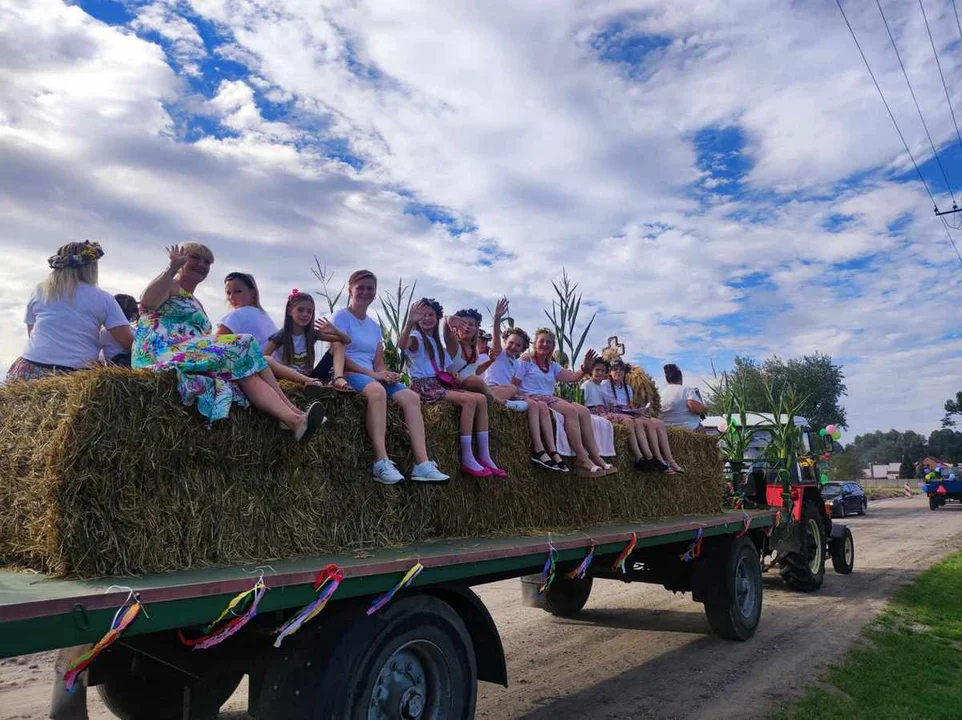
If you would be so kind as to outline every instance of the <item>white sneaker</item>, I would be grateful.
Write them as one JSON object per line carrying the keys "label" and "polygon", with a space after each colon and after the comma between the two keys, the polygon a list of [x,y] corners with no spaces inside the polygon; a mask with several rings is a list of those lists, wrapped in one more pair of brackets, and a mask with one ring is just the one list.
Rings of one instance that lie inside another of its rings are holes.
{"label": "white sneaker", "polygon": [[384,458],[374,463],[372,470],[373,478],[378,482],[388,485],[396,484],[402,481],[404,477],[390,458]]}
{"label": "white sneaker", "polygon": [[414,467],[412,471],[411,480],[417,482],[421,482],[444,483],[449,481],[449,476],[441,472],[435,462],[429,460]]}
{"label": "white sneaker", "polygon": [[509,400],[505,402],[505,407],[509,410],[517,412],[525,412],[528,406],[527,402],[523,400]]}

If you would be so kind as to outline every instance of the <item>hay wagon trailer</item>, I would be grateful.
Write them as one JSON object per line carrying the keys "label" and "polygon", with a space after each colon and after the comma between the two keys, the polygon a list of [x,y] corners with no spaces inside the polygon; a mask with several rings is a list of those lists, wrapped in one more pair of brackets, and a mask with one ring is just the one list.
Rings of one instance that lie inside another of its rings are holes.
{"label": "hay wagon trailer", "polygon": [[[256,718],[473,718],[478,680],[507,685],[507,670],[501,640],[492,618],[471,586],[526,575],[522,594],[556,615],[574,614],[585,604],[593,577],[660,584],[673,591],[691,591],[694,600],[703,603],[711,629],[724,638],[744,641],[752,636],[761,616],[762,586],[758,550],[775,518],[772,512],[759,510],[747,514],[730,512],[585,528],[546,535],[450,540],[351,555],[276,561],[269,566],[198,569],[146,576],[77,581],[0,569],[0,658],[59,648],[51,712],[52,718],[86,718],[86,688],[95,686],[109,709],[121,718],[211,718],[249,674],[249,710]],[[252,619],[237,633],[207,650],[187,647],[235,596],[255,586],[262,575],[265,588]],[[319,572],[334,562],[344,576],[324,610],[275,648],[277,629],[318,597],[315,585]],[[68,693],[63,673],[106,634],[120,609],[133,603],[131,592],[136,592],[142,608],[119,638],[100,652]],[[539,596],[536,586],[552,549],[557,555],[551,587]],[[371,615],[372,599],[382,600],[419,563],[424,570]],[[583,579],[569,577],[593,549],[593,558]]]}

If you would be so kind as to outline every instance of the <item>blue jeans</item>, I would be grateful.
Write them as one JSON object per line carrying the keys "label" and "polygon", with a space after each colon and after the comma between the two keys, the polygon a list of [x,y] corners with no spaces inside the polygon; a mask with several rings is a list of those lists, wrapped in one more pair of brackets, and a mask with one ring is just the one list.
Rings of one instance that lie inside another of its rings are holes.
{"label": "blue jeans", "polygon": [[[368,384],[378,382],[375,378],[359,373],[355,373],[345,372],[345,378],[354,390],[361,392]],[[409,389],[403,383],[396,383],[392,384],[382,384],[387,394],[388,398],[392,398],[398,392]]]}

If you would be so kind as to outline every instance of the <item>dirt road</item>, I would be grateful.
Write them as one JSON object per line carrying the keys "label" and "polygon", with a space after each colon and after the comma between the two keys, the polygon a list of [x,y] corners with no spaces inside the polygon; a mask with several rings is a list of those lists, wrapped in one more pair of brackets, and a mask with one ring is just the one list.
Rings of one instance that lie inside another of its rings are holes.
{"label": "dirt road", "polygon": [[[786,590],[774,576],[766,577],[763,616],[757,635],[748,643],[732,643],[711,637],[702,609],[686,596],[674,596],[660,588],[603,581],[597,584],[585,610],[576,621],[556,619],[539,610],[521,607],[518,581],[506,581],[477,589],[500,629],[505,646],[511,688],[482,684],[478,704],[478,718],[548,720],[563,718],[764,718],[780,700],[796,693],[856,640],[861,630],[897,588],[950,551],[962,547],[962,508],[951,507],[930,513],[924,498],[873,501],[867,518],[847,518],[856,540],[856,571],[846,578],[828,571],[822,591],[811,596]],[[0,719],[37,720],[46,719],[51,659],[50,654],[0,662]],[[246,694],[242,687],[221,713],[224,720],[243,720]],[[91,691],[91,720],[110,718]]]}

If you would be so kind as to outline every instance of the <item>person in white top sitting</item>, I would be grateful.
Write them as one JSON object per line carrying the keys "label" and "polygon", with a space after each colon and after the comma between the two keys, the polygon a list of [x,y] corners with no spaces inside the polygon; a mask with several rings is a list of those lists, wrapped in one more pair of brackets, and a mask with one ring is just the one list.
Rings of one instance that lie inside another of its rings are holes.
{"label": "person in white top sitting", "polygon": [[483,394],[493,403],[504,405],[505,401],[491,392],[483,377],[491,358],[481,355],[478,347],[480,331],[481,314],[476,309],[462,309],[447,318],[443,328],[445,346],[450,357],[450,361],[446,370],[457,376],[462,389]]}
{"label": "person in white top sitting", "polygon": [[640,455],[636,454],[636,469],[661,471],[669,474],[684,473],[684,469],[675,461],[672,455],[664,423],[659,419],[648,417],[645,410],[635,408],[633,401],[633,389],[625,382],[628,366],[618,357],[610,363],[608,380],[602,384],[602,394],[605,410],[611,419],[620,416],[624,418],[621,422],[630,426],[636,439]]}
{"label": "person in white top sitting", "polygon": [[[521,389],[528,399],[543,402],[563,416],[565,432],[571,447],[574,451],[579,475],[590,477],[602,476],[618,470],[602,459],[593,431],[590,412],[582,405],[568,402],[554,395],[556,382],[581,382],[587,375],[586,370],[573,371],[565,369],[552,359],[556,344],[554,333],[545,327],[536,332],[533,353],[528,360],[523,358],[518,374]],[[592,349],[585,353],[585,365],[592,364],[596,355]]]}
{"label": "person in white top sitting", "polygon": [[[252,275],[239,272],[231,272],[225,278],[224,284],[226,300],[232,309],[219,322],[216,329],[216,335],[235,335],[246,334],[254,337],[262,353],[268,348],[270,339],[278,332],[278,327],[262,307],[256,282]],[[301,384],[312,391],[304,394],[313,399],[319,395],[314,389],[322,384],[319,381],[277,360],[272,353],[265,353],[265,359],[273,374],[277,378]]]}
{"label": "person in white top sitting", "polygon": [[25,316],[28,340],[21,356],[14,361],[7,373],[6,380],[34,379],[57,373],[67,373],[97,364],[100,353],[101,328],[105,328],[123,351],[130,352],[133,334],[128,320],[114,297],[97,287],[98,279],[98,261],[104,254],[98,242],[85,241],[65,244],[47,261],[52,273],[32,293],[28,301]]}
{"label": "person in white top sitting", "polygon": [[[448,365],[448,357],[438,329],[444,316],[442,306],[432,298],[422,298],[408,311],[408,318],[397,343],[407,359],[412,390],[420,396],[422,403],[447,402],[459,406],[459,437],[461,449],[461,472],[474,477],[507,477],[507,472],[497,466],[490,454],[488,411],[487,398],[482,394],[461,390],[455,376],[442,369]],[[476,458],[472,446],[475,433],[477,437],[478,453]]]}
{"label": "person in white top sitting", "polygon": [[707,413],[707,407],[703,402],[697,388],[683,386],[683,374],[678,366],[670,363],[663,366],[667,385],[660,390],[661,404],[661,419],[667,425],[679,427],[694,431],[701,429],[701,421]]}
{"label": "person in white top sitting", "polygon": [[405,479],[388,455],[386,448],[386,403],[389,398],[401,406],[415,461],[411,477],[415,482],[446,482],[450,480],[427,455],[424,424],[419,396],[400,382],[400,374],[386,370],[380,325],[367,313],[377,294],[377,279],[373,272],[366,270],[357,270],[348,279],[348,307],[337,311],[331,320],[334,326],[352,339],[345,347],[345,375],[347,382],[366,400],[366,424],[368,435],[374,449],[375,461],[372,470],[374,479],[384,484],[394,484]]}
{"label": "person in white top sitting", "polygon": [[[125,367],[131,367],[131,353],[129,349],[125,350],[121,344],[117,342],[109,330],[102,329],[100,333],[100,361],[106,365]],[[114,298],[129,321],[131,326],[131,332],[135,331],[138,318],[138,304],[135,298],[127,294],[115,294]]]}

